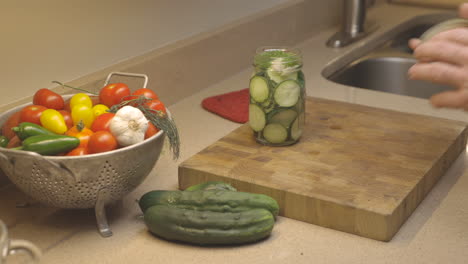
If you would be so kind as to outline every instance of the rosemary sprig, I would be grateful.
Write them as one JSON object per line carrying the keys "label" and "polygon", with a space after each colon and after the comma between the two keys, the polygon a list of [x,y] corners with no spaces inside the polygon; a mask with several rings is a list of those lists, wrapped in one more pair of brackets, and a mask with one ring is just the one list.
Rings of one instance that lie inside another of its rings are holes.
{"label": "rosemary sprig", "polygon": [[114,113],[124,106],[129,105],[140,109],[148,120],[159,129],[164,131],[168,138],[170,144],[170,148],[173,154],[173,159],[176,160],[179,158],[180,150],[180,139],[178,131],[174,119],[162,111],[152,109],[148,107],[145,103],[153,99],[142,96],[137,97],[139,98],[134,99],[124,100],[120,103],[112,106],[109,111]]}
{"label": "rosemary sprig", "polygon": [[99,95],[98,94],[90,91],[88,91],[84,89],[79,88],[64,84],[58,81],[52,81],[52,83],[55,83],[63,87],[71,88],[72,89],[77,90],[88,93],[95,95]]}

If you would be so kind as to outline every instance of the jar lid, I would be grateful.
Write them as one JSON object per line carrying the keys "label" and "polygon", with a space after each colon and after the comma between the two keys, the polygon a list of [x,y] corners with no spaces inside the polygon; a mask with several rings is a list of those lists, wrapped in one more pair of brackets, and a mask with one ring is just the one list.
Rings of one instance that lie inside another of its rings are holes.
{"label": "jar lid", "polygon": [[446,20],[446,21],[437,24],[433,26],[423,33],[420,37],[421,41],[426,41],[428,40],[437,34],[441,32],[457,28],[464,27],[468,27],[468,19],[455,18],[455,19]]}

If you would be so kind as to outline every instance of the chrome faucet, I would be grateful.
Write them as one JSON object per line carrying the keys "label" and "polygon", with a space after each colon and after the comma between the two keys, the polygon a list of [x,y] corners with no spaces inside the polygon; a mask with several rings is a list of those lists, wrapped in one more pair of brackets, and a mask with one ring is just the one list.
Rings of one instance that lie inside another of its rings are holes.
{"label": "chrome faucet", "polygon": [[375,0],[343,0],[343,17],[342,26],[341,30],[333,35],[327,42],[327,46],[335,48],[343,47],[367,35],[370,31],[365,29],[366,15],[367,7],[373,5],[375,2]]}

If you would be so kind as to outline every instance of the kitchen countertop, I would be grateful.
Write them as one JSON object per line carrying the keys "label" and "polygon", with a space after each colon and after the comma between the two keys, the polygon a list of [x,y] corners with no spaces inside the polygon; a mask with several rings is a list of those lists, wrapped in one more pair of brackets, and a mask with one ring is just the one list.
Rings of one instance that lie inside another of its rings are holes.
{"label": "kitchen countertop", "polygon": [[[108,207],[107,212],[114,236],[103,239],[97,232],[93,210],[61,210],[33,205],[27,208],[17,208],[15,203],[27,200],[25,196],[11,185],[0,189],[0,217],[8,225],[11,237],[30,240],[44,250],[43,263],[53,264],[58,263],[465,263],[468,258],[468,185],[467,155],[462,154],[423,201],[390,242],[382,242],[286,218],[279,217],[271,236],[260,243],[236,247],[199,247],[165,241],[157,238],[148,233],[135,200],[147,191],[157,189],[177,189],[177,165],[241,125],[217,116],[202,109],[199,103],[206,97],[245,88],[252,69],[246,69],[170,106],[170,110],[177,122],[182,142],[180,160],[173,161],[168,150],[164,150],[157,164],[143,184],[117,204]],[[378,18],[380,29],[361,42],[339,50],[327,49],[324,44],[335,29],[326,30],[298,45],[303,52],[307,94],[312,96],[458,120],[467,121],[468,115],[462,111],[433,109],[427,100],[343,86],[329,81],[322,77],[321,72],[328,62],[347,56],[392,26],[416,14],[424,14],[438,11],[384,4],[370,11],[369,19]],[[22,263],[26,258],[17,256],[10,259],[8,263]]]}

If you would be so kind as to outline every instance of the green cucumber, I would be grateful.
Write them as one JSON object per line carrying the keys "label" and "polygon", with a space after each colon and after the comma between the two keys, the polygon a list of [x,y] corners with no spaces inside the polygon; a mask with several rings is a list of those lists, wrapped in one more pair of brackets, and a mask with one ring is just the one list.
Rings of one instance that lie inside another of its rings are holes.
{"label": "green cucumber", "polygon": [[249,107],[249,124],[252,129],[257,132],[262,130],[264,127],[266,123],[266,119],[264,111],[257,105],[255,104],[250,104]]}
{"label": "green cucumber", "polygon": [[277,123],[273,123],[266,125],[263,131],[263,135],[266,140],[271,143],[277,144],[286,141],[286,140],[288,136],[288,132],[286,128],[282,125]]}
{"label": "green cucumber", "polygon": [[220,245],[249,243],[257,241],[270,235],[274,225],[274,218],[270,211],[260,208],[235,213],[229,212],[223,212],[201,211],[196,210],[179,208],[168,205],[157,205],[149,208],[144,214],[144,221],[151,233],[166,239],[202,245]]}
{"label": "green cucumber", "polygon": [[255,76],[251,78],[249,87],[251,99],[252,98],[257,102],[261,103],[268,99],[269,97],[269,92],[268,81],[264,78],[260,76]]}
{"label": "green cucumber", "polygon": [[231,185],[227,183],[220,181],[208,181],[199,184],[193,185],[185,189],[185,191],[190,191],[209,190],[221,190],[236,191],[238,190]]}
{"label": "green cucumber", "polygon": [[285,127],[285,128],[289,128],[292,122],[296,119],[298,115],[297,112],[291,109],[281,109],[279,110],[272,113],[274,114],[269,115],[268,122],[271,123],[278,123]]}
{"label": "green cucumber", "polygon": [[242,192],[221,190],[184,191],[172,191],[156,190],[145,193],[139,200],[139,205],[143,213],[152,206],[157,205],[170,205],[182,208],[201,211],[206,210],[217,212],[239,212],[249,210],[255,208],[261,208],[269,210],[274,216],[277,216],[279,212],[279,207],[277,201],[266,195]]}
{"label": "green cucumber", "polygon": [[284,107],[290,107],[295,105],[298,101],[300,97],[301,91],[301,87],[299,83],[297,81],[293,80],[288,80],[281,82],[275,90],[274,95],[274,99],[279,106]]}

